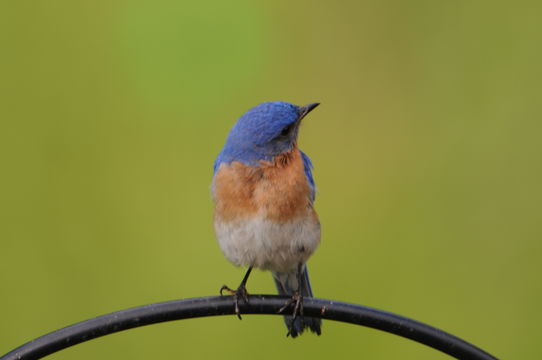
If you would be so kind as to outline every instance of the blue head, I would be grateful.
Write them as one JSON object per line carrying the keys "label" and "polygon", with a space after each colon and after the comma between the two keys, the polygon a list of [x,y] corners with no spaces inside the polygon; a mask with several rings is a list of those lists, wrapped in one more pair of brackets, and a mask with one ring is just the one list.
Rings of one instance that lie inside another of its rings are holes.
{"label": "blue head", "polygon": [[258,165],[261,160],[270,161],[276,156],[292,149],[296,143],[300,123],[303,117],[318,105],[318,103],[311,104],[304,106],[298,106],[284,102],[268,102],[253,107],[239,119],[230,132],[225,145],[215,162],[215,172],[221,162],[239,161],[249,165]]}

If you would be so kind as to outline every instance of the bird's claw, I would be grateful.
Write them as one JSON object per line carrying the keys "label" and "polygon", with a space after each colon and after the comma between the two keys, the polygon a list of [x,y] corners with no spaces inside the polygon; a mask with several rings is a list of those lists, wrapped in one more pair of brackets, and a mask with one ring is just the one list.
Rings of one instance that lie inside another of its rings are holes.
{"label": "bird's claw", "polygon": [[249,300],[248,293],[245,286],[241,285],[235,290],[232,289],[225,285],[223,285],[220,290],[220,295],[223,296],[223,292],[225,291],[229,293],[233,296],[234,302],[234,306],[235,312],[237,316],[240,320],[242,319],[240,314],[239,303],[239,299],[242,299],[245,303],[249,304]]}
{"label": "bird's claw", "polygon": [[[286,303],[285,305],[278,310],[278,313],[281,313],[293,304],[294,306],[292,317],[292,324],[294,323],[298,316],[302,319],[303,319],[303,295],[296,291],[292,296]],[[288,337],[290,334],[292,329],[289,329],[289,331],[287,335]]]}

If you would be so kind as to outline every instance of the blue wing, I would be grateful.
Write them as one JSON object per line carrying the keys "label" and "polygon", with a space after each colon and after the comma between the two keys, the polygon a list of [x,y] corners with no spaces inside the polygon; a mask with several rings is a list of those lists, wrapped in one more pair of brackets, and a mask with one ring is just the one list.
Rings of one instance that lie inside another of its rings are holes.
{"label": "blue wing", "polygon": [[216,174],[216,172],[221,162],[221,153],[220,153],[215,160],[213,166],[213,173]]}
{"label": "blue wing", "polygon": [[316,191],[314,179],[312,173],[313,166],[311,161],[310,159],[304,152],[300,151],[302,158],[304,167],[304,171],[310,186],[311,190],[311,201],[315,201],[315,189]]}

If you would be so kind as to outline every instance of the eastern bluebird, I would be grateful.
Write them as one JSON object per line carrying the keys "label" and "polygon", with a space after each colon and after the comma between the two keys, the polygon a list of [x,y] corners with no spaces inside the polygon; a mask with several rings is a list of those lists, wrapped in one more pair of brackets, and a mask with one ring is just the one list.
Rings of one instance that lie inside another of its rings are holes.
{"label": "eastern bluebird", "polygon": [[232,290],[225,286],[221,288],[234,294],[236,312],[240,319],[238,303],[240,298],[247,302],[246,282],[253,267],[272,271],[279,294],[292,296],[292,300],[286,304],[282,310],[294,303],[294,315],[285,317],[289,335],[295,337],[308,328],[320,336],[321,330],[321,320],[316,318],[302,318],[302,296],[313,297],[305,264],[320,242],[320,223],[313,206],[315,195],[315,185],[311,171],[312,165],[310,158],[297,147],[297,137],[301,121],[318,103],[300,106],[284,102],[268,102],[253,107],[239,119],[232,129],[222,150],[215,161],[212,194],[215,204],[214,227],[219,244],[226,258],[237,266],[247,266],[248,270],[238,289]]}

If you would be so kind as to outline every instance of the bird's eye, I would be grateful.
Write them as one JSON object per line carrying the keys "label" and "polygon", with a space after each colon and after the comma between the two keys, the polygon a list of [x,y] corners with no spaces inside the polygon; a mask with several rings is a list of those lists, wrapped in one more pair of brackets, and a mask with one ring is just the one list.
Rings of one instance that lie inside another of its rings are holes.
{"label": "bird's eye", "polygon": [[281,136],[284,137],[288,135],[289,134],[292,127],[292,125],[289,125],[284,128],[283,128],[281,132]]}

